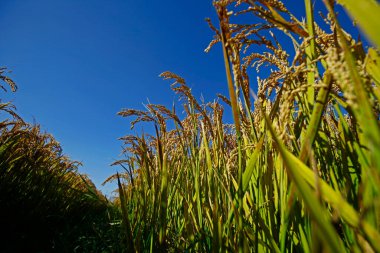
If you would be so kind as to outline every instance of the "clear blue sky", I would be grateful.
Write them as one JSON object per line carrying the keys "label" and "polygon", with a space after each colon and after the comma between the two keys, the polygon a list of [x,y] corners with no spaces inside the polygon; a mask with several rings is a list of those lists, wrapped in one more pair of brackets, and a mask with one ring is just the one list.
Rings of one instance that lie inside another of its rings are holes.
{"label": "clear blue sky", "polygon": [[[45,131],[52,133],[62,145],[66,154],[84,164],[80,171],[88,174],[97,186],[116,170],[108,166],[119,157],[121,150],[121,142],[116,139],[130,132],[129,122],[115,114],[123,108],[143,109],[143,103],[149,102],[170,106],[175,99],[168,83],[157,77],[163,71],[170,70],[184,77],[198,98],[201,94],[208,100],[214,99],[217,92],[227,94],[221,48],[216,46],[208,55],[203,52],[214,34],[203,19],[210,17],[217,24],[211,0],[176,1],[172,0],[161,1],[103,0],[0,0],[0,23],[1,27],[0,46],[0,66],[6,66],[14,72],[10,75],[17,83],[20,89],[14,94],[1,94],[2,100],[12,100],[17,107],[18,113],[28,121],[39,123]],[[290,7],[301,16],[304,11],[303,1],[293,1]],[[109,193],[111,187],[99,188]]]}

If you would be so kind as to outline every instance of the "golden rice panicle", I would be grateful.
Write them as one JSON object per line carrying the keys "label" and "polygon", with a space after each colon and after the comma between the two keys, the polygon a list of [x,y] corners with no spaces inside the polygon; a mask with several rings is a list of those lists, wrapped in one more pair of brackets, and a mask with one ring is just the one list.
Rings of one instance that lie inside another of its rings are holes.
{"label": "golden rice panicle", "polygon": [[174,73],[169,71],[164,71],[166,72],[161,73],[159,76],[163,78],[165,80],[169,79],[173,79],[176,81],[171,85],[175,85],[177,83],[185,85],[186,83],[184,79],[178,75]]}
{"label": "golden rice panicle", "polygon": [[[10,78],[4,74],[6,72],[7,68],[5,67],[0,67],[0,80],[1,80],[6,83],[10,87],[12,92],[16,92],[17,90],[17,86],[15,82]],[[2,85],[0,83],[0,88],[6,91],[6,88]]]}

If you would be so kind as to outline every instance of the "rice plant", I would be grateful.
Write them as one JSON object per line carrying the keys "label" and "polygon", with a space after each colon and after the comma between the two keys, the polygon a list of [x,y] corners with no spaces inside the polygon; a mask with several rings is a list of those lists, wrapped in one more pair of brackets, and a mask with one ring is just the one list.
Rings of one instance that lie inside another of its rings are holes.
{"label": "rice plant", "polygon": [[[0,252],[92,252],[104,250],[117,253],[122,246],[119,226],[111,226],[110,221],[118,219],[119,213],[102,195],[87,176],[78,173],[78,162],[72,161],[62,153],[62,149],[59,143],[50,135],[41,131],[38,125],[33,126],[26,123],[15,113],[14,108],[10,103],[0,103],[0,113],[3,120],[0,123],[0,225],[1,229]],[[8,85],[13,92],[17,88],[15,84],[9,77],[5,76],[5,68],[0,68],[0,87],[5,91]]]}
{"label": "rice plant", "polygon": [[[150,122],[155,128],[155,134],[127,135],[123,137],[125,159],[114,163],[125,168],[125,173],[112,176],[106,181],[118,180],[120,205],[123,219],[123,235],[127,244],[126,251],[147,252],[166,251],[175,252],[380,252],[379,182],[380,158],[379,96],[380,74],[378,45],[380,21],[375,16],[380,13],[378,3],[370,0],[360,1],[339,0],[367,37],[374,47],[365,47],[360,39],[356,39],[341,27],[335,11],[335,1],[323,1],[326,8],[317,20],[312,0],[304,0],[306,19],[299,20],[278,0],[219,0],[213,2],[219,19],[208,22],[215,35],[206,51],[221,43],[230,98],[221,95],[213,102],[201,103],[192,94],[184,79],[172,72],[164,72],[159,76],[172,81],[171,87],[182,102],[184,115],[177,114],[178,109],[152,104],[146,105],[146,110],[125,109],[118,113],[124,117],[134,117],[131,127],[141,122]],[[234,124],[223,123],[224,106],[231,106]]]}
{"label": "rice plant", "polygon": [[[220,94],[211,102],[200,101],[193,95],[184,78],[167,70],[160,75],[164,80],[168,80],[182,107],[169,108],[155,104],[146,104],[146,110],[124,109],[118,115],[132,119],[131,128],[142,123],[153,125],[155,132],[122,136],[124,158],[112,164],[122,168],[123,172],[109,177],[104,183],[114,180],[118,183],[118,198],[109,203],[85,175],[78,173],[79,164],[64,155],[58,142],[50,135],[41,131],[39,126],[27,124],[16,113],[11,103],[0,102],[0,225],[5,234],[1,236],[0,251],[77,252],[374,252],[380,252],[380,154],[380,90],[380,37],[378,32],[380,8],[376,1],[322,0],[325,8],[317,11],[312,0],[304,0],[305,17],[299,20],[280,0],[214,0],[218,20],[206,20],[215,35],[205,51],[221,49],[223,55],[228,96]],[[336,8],[344,8],[367,40],[355,38],[340,23]],[[0,68],[0,89],[16,91],[16,85],[6,74],[6,68]],[[226,123],[225,107],[231,108],[232,124]]]}

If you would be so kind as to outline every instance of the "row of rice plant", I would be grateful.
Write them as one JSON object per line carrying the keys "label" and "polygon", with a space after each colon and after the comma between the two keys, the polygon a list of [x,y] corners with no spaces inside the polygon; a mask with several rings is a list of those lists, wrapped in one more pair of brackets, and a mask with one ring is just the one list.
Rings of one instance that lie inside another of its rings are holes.
{"label": "row of rice plant", "polygon": [[[0,115],[3,119],[0,123],[0,225],[1,229],[0,252],[95,252],[105,250],[111,252],[122,246],[119,227],[110,225],[109,222],[121,215],[112,207],[86,176],[78,173],[78,164],[62,154],[61,146],[51,135],[41,132],[40,127],[27,124],[16,114],[11,104],[7,103],[0,103]],[[0,78],[3,82],[0,86],[4,91],[8,83],[14,92],[16,88],[15,83],[5,75],[6,68],[0,68]]]}
{"label": "row of rice plant", "polygon": [[[318,19],[314,17],[316,13],[311,0],[304,0],[306,20],[299,20],[278,0],[219,0],[213,2],[219,18],[219,24],[208,21],[216,36],[206,51],[216,44],[221,44],[224,57],[229,97],[219,95],[219,99],[209,103],[200,103],[192,94],[184,79],[171,72],[161,73],[162,78],[173,80],[171,86],[182,102],[185,115],[160,105],[148,104],[145,111],[126,109],[118,113],[124,117],[134,117],[132,127],[139,122],[151,122],[155,128],[155,134],[128,135],[121,138],[125,145],[126,158],[115,163],[125,168],[125,173],[108,178],[118,180],[120,205],[123,216],[123,234],[127,244],[126,252],[167,251],[188,252],[380,252],[380,200],[379,196],[380,174],[380,138],[379,115],[380,56],[376,48],[366,48],[360,40],[354,38],[340,26],[335,10],[335,1],[323,0],[326,8]],[[380,22],[376,15],[380,14],[379,3],[371,0],[354,1],[339,0],[375,47],[380,45],[378,29]],[[223,122],[223,105],[232,107],[233,125]],[[256,79],[254,69],[260,73]]]}

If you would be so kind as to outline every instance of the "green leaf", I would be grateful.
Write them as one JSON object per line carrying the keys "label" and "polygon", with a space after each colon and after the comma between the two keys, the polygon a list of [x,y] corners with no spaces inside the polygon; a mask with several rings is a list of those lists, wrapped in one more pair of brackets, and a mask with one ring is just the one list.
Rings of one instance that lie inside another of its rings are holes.
{"label": "green leaf", "polygon": [[337,0],[338,3],[342,5],[347,10],[349,14],[353,19],[357,21],[360,27],[372,42],[378,47],[380,47],[380,32],[379,34],[380,21],[379,17],[380,11],[380,6],[377,1],[373,0]]}

